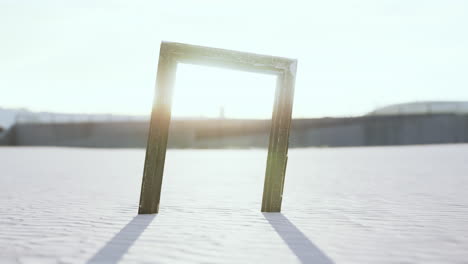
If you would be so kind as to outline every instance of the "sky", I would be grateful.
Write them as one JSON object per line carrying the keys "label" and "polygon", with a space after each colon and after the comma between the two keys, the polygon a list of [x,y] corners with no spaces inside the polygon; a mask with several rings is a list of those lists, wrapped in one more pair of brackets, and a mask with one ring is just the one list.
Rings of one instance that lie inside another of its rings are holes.
{"label": "sky", "polygon": [[[51,1],[0,0],[0,107],[23,107],[36,111],[51,111],[73,113],[104,113],[146,115],[151,112],[160,42],[164,40],[278,56],[298,59],[293,117],[355,116],[365,114],[378,107],[401,102],[445,100],[468,101],[468,15],[468,2],[464,0],[403,0],[255,1],[227,1],[211,0],[189,1],[113,1],[107,0]],[[186,65],[179,65],[173,100],[173,112],[175,116],[218,116],[223,106],[226,117],[267,118],[271,116],[275,79],[271,76]]]}

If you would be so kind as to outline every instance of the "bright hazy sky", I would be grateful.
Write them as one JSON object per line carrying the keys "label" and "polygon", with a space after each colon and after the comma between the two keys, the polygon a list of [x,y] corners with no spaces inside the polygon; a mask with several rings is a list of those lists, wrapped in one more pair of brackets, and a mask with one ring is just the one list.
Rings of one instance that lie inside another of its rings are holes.
{"label": "bright hazy sky", "polygon": [[[0,107],[24,107],[39,111],[133,114],[149,114],[152,104],[160,41],[165,40],[294,58],[298,58],[298,68],[293,116],[300,117],[342,116],[360,115],[387,104],[411,101],[436,100],[468,100],[468,1],[400,0],[256,1],[176,1],[101,1],[97,0],[65,1],[43,1],[0,0]],[[193,66],[181,65],[178,70],[173,112],[175,116],[218,116],[220,106],[224,106],[227,117],[270,118],[275,80],[270,76]]]}

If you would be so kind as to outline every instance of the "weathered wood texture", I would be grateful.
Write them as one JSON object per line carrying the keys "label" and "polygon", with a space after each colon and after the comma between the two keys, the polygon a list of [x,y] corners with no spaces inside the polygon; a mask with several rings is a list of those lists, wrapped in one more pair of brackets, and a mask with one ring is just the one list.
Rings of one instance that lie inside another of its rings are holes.
{"label": "weathered wood texture", "polygon": [[281,207],[283,188],[287,161],[288,143],[291,118],[297,61],[291,59],[227,50],[190,45],[178,43],[162,42],[161,44],[156,85],[155,99],[151,117],[139,207],[139,214],[145,214],[158,213],[159,207],[169,126],[171,115],[171,100],[175,77],[177,63],[183,63],[212,66],[261,73],[277,75],[277,82],[270,137],[262,205],[261,212],[279,212]]}

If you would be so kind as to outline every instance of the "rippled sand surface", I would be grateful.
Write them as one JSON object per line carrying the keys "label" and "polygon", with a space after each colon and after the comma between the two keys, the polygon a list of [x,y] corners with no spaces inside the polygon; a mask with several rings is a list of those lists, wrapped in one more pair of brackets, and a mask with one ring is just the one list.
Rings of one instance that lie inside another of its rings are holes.
{"label": "rippled sand surface", "polygon": [[172,150],[168,152],[164,179],[160,214],[136,216],[144,157],[144,150],[124,150],[61,148],[0,148],[0,263],[291,263],[468,263],[468,145],[434,145],[429,146],[309,149],[291,149],[285,185],[282,213],[261,214],[260,209],[267,150]]}

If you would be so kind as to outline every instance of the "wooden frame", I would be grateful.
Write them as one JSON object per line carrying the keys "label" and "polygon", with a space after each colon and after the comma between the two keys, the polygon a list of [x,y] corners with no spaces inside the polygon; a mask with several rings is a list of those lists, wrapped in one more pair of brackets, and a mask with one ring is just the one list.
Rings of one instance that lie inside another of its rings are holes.
{"label": "wooden frame", "polygon": [[161,43],[156,85],[156,93],[151,117],[143,176],[139,208],[139,214],[147,214],[158,213],[159,207],[163,174],[168,137],[168,133],[171,116],[171,102],[172,92],[176,75],[176,67],[178,62],[183,63],[212,66],[252,72],[272,74],[277,76],[277,81],[274,106],[272,117],[272,125],[270,133],[268,153],[261,212],[280,212],[287,159],[289,133],[290,127],[297,60],[235,51],[168,42]]}

